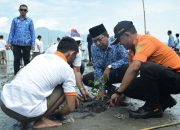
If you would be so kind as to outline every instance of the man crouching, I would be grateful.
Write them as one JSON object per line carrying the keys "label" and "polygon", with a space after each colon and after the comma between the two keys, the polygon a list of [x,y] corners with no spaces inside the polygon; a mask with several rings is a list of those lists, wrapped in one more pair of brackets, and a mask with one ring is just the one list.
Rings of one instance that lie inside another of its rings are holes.
{"label": "man crouching", "polygon": [[68,37],[64,37],[60,42],[55,53],[56,54],[43,54],[36,57],[15,76],[13,80],[9,83],[4,85],[1,95],[1,109],[9,116],[23,123],[28,123],[34,121],[33,128],[43,128],[54,127],[62,125],[62,123],[48,119],[47,117],[53,113],[63,102],[65,98],[66,104],[63,109],[59,111],[60,116],[61,115],[67,114],[71,112],[75,109],[76,95],[75,87],[76,85],[74,73],[72,69],[68,64],[72,63],[75,57],[78,52],[78,46],[74,39]]}

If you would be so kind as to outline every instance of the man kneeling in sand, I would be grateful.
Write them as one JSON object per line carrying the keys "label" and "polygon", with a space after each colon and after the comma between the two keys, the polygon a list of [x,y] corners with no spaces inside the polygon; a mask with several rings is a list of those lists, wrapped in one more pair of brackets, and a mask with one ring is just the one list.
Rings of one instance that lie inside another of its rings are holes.
{"label": "man kneeling in sand", "polygon": [[74,39],[68,37],[64,37],[59,44],[55,53],[56,54],[43,54],[36,57],[16,75],[12,82],[4,85],[1,95],[1,109],[9,116],[23,123],[27,123],[33,121],[34,121],[33,128],[41,128],[54,127],[62,125],[62,123],[48,119],[47,117],[55,112],[59,106],[63,103],[64,99],[66,100],[66,104],[63,109],[59,110],[58,114],[62,115],[67,114],[71,112],[75,109],[76,95],[75,87],[76,85],[74,73],[72,69],[69,65],[73,61],[75,57],[78,52],[78,46]]}

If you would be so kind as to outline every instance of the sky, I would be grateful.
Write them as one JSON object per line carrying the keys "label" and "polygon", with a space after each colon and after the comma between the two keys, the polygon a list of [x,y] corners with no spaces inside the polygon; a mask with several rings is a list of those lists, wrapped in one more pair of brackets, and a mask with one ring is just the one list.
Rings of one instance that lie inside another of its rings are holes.
{"label": "sky", "polygon": [[[144,22],[142,0],[0,0],[0,33],[3,32],[9,33],[11,23],[13,18],[19,15],[18,9],[20,4],[24,4],[28,5],[28,9],[29,11],[27,15],[29,17],[34,21],[35,28],[42,27],[46,27],[53,30],[59,30],[67,32],[72,28],[76,28],[81,34],[88,34],[88,29],[99,24],[103,23],[110,35],[113,35],[113,29],[116,24],[120,21],[125,20],[133,21],[133,22],[139,34],[144,34]],[[166,42],[168,38],[167,33],[168,30],[172,30],[173,34],[180,33],[180,0],[144,0],[145,5],[146,21],[146,27],[150,34],[155,36],[161,40]]]}

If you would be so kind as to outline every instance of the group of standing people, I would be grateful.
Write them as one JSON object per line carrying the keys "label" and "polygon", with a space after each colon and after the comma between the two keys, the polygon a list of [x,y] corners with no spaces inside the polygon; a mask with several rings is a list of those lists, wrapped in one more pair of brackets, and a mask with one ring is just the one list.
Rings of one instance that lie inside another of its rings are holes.
{"label": "group of standing people", "polygon": [[172,36],[172,31],[170,30],[169,29],[167,33],[169,37],[168,40],[168,46],[172,48],[177,52],[180,52],[180,44],[179,37],[179,33],[176,33],[175,35],[175,39],[173,35]]}
{"label": "group of standing people", "polygon": [[[103,24],[97,25],[89,29],[89,33],[92,41],[92,45],[90,45],[92,57],[88,58],[93,65],[94,71],[83,76],[80,70],[81,66],[81,59],[79,46],[80,42],[79,35],[76,30],[72,30],[72,37],[64,37],[57,43],[53,49],[47,53],[38,56],[30,62],[30,51],[35,45],[35,37],[33,23],[31,19],[25,16],[29,8],[25,5],[19,6],[20,17],[14,18],[12,24],[8,42],[12,48],[14,56],[14,68],[16,76],[14,78],[11,82],[4,85],[2,90],[0,104],[2,109],[6,114],[15,119],[24,123],[34,121],[33,128],[42,128],[53,127],[62,125],[61,122],[50,120],[48,116],[53,116],[57,117],[68,114],[74,110],[78,103],[77,94],[75,87],[78,87],[85,101],[90,96],[84,87],[85,85],[99,88],[98,93],[97,100],[105,96],[109,97],[108,105],[113,106],[123,102],[125,96],[136,99],[142,100],[146,103],[137,110],[129,110],[129,116],[133,118],[147,118],[162,117],[165,110],[176,105],[176,101],[170,94],[180,94],[180,58],[175,52],[159,40],[151,35],[139,35],[132,21],[120,21],[114,28],[114,42],[109,36],[108,32]],[[21,56],[22,57],[26,66],[25,66],[18,74]],[[112,83],[121,83],[117,89]],[[60,110],[59,107],[66,100],[66,104]],[[36,51],[40,51],[38,45]]]}

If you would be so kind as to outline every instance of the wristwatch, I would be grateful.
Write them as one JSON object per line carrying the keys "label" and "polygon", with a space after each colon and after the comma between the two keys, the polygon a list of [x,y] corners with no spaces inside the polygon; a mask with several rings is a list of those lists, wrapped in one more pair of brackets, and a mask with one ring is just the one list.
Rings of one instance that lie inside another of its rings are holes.
{"label": "wristwatch", "polygon": [[110,69],[113,67],[110,65],[106,66]]}

